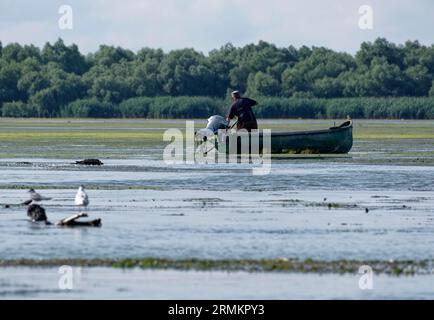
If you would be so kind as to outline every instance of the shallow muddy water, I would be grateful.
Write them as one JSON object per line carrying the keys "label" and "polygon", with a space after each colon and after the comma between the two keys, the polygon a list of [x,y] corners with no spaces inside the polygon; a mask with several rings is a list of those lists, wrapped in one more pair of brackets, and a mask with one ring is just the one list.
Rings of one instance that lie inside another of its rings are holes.
{"label": "shallow muddy water", "polygon": [[124,270],[105,268],[81,268],[72,270],[74,284],[71,289],[59,285],[59,270],[55,268],[38,269],[32,268],[4,268],[0,274],[0,299],[14,299],[18,298],[33,299],[187,299],[339,299],[433,299],[434,276],[424,276],[398,277],[382,275],[374,276],[372,290],[361,290],[358,284],[360,275],[310,274],[296,274],[229,272],[206,272],[162,270],[142,270],[138,269]]}
{"label": "shallow muddy water", "polygon": [[[128,257],[205,258],[262,258],[293,257],[323,259],[434,259],[434,196],[430,185],[420,177],[434,177],[434,169],[424,170],[420,167],[379,168],[360,165],[355,167],[323,164],[310,168],[305,164],[279,164],[283,169],[265,178],[254,178],[249,170],[212,169],[196,170],[187,169],[140,168],[136,163],[130,171],[127,165],[122,165],[123,170],[118,172],[108,168],[70,171],[64,168],[23,170],[9,169],[3,183],[15,185],[20,181],[36,181],[45,187],[40,192],[54,199],[43,203],[50,220],[54,222],[77,211],[73,204],[75,189],[64,189],[64,186],[75,186],[83,183],[96,188],[88,190],[91,202],[88,212],[91,218],[103,218],[103,227],[99,229],[64,229],[28,223],[24,207],[15,205],[0,211],[0,239],[2,246],[0,259],[25,258],[123,258]],[[1,205],[19,203],[27,199],[24,189],[2,189]],[[240,183],[239,187],[226,190],[235,175]],[[392,175],[399,183],[392,189],[390,181],[381,180]],[[321,181],[329,181],[327,190],[320,187]],[[414,177],[419,170],[419,179]],[[268,178],[274,182],[267,184]]]}
{"label": "shallow muddy water", "polygon": [[[162,151],[166,143],[154,136],[155,132],[162,132],[162,128],[182,126],[183,121],[123,121],[72,122],[68,129],[63,122],[22,122],[5,123],[3,119],[0,134],[3,138],[0,153],[0,259],[107,258],[159,257],[175,259],[194,258],[224,259],[291,258],[326,260],[415,260],[434,259],[434,139],[434,122],[365,121],[356,126],[354,148],[347,157],[302,159],[295,157],[273,158],[270,175],[254,176],[250,164],[168,165],[162,161]],[[17,205],[28,198],[27,189],[32,187],[54,200],[42,202],[52,223],[78,211],[73,202],[76,189],[81,184],[87,186],[91,203],[88,209],[90,218],[102,218],[103,227],[88,229],[68,229],[29,223],[25,207]],[[279,131],[329,125],[330,121],[290,121],[263,122]],[[101,167],[79,167],[71,163],[85,157],[100,158],[105,164]],[[308,290],[297,297],[316,297],[341,298],[346,294],[335,293],[315,296],[315,291]],[[387,290],[371,297],[395,297],[393,291]],[[406,280],[395,288],[402,291],[414,283]],[[347,293],[350,298],[363,298],[359,291]],[[409,297],[419,297],[422,291],[409,292]],[[245,297],[241,292],[226,296],[237,298]],[[145,297],[160,297],[147,292],[143,292]],[[285,275],[299,281],[303,276]],[[333,274],[324,279],[332,284]],[[348,278],[335,275],[344,283]],[[266,281],[271,289],[275,280]],[[212,278],[224,275],[210,273]],[[179,273],[188,277],[195,273]],[[12,278],[15,271],[7,269]]]}

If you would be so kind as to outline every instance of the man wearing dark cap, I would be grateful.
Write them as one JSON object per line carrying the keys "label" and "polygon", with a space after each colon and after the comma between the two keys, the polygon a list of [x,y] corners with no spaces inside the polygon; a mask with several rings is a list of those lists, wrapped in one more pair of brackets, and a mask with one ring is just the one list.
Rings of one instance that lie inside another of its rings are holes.
{"label": "man wearing dark cap", "polygon": [[237,126],[237,130],[245,129],[249,132],[254,129],[258,129],[257,121],[252,109],[253,106],[257,105],[256,101],[246,97],[241,97],[239,91],[232,91],[232,97],[233,103],[229,111],[228,120],[229,121],[236,117],[238,118]]}

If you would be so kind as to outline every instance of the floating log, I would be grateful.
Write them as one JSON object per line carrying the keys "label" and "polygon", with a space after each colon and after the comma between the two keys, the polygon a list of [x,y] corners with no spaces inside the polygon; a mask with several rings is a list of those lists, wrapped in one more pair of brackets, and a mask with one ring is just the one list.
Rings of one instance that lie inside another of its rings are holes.
{"label": "floating log", "polygon": [[64,227],[101,227],[102,225],[101,219],[94,219],[96,220],[84,221],[71,221],[67,223],[62,223],[59,221],[56,225]]}
{"label": "floating log", "polygon": [[[79,213],[61,220],[55,224],[58,226],[67,227],[101,227],[102,223],[101,219],[97,219],[88,221],[77,221],[77,219],[84,217],[88,217],[87,213]],[[32,222],[45,222],[46,225],[52,225],[48,220],[45,209],[39,205],[33,204],[28,207],[27,214],[30,218]]]}
{"label": "floating log", "polygon": [[76,221],[79,219],[83,217],[87,217],[89,216],[85,213],[79,213],[61,220],[60,221],[56,223],[56,225],[61,226],[65,226],[72,227],[77,226],[86,227],[98,227],[102,226],[101,219],[97,219],[88,221]]}
{"label": "floating log", "polygon": [[75,164],[80,165],[98,166],[100,166],[104,164],[101,160],[97,159],[86,159],[84,160],[76,161]]}

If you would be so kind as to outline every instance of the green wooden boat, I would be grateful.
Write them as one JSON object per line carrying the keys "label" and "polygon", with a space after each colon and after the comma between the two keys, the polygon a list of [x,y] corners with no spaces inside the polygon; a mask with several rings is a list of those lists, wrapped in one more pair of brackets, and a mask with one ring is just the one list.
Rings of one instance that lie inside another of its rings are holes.
{"label": "green wooden boat", "polygon": [[[339,126],[321,130],[302,131],[290,132],[271,132],[271,154],[343,154],[347,153],[351,150],[353,143],[352,129],[353,125],[352,121],[348,120]],[[263,153],[262,131],[259,136],[259,151]],[[241,138],[238,136],[237,143],[237,149],[238,153],[241,153]],[[226,138],[226,153],[229,153],[229,137]],[[215,146],[218,150],[218,144],[216,140]]]}

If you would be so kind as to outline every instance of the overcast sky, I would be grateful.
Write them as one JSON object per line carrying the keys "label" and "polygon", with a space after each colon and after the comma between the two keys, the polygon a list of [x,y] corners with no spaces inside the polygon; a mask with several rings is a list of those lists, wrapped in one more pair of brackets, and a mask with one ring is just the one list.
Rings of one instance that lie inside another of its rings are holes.
{"label": "overcast sky", "polygon": [[[73,42],[79,45],[81,52],[97,51],[99,44],[109,44],[128,48],[135,51],[143,47],[162,48],[166,51],[179,48],[192,47],[205,53],[228,42],[240,46],[261,40],[272,42],[281,47],[306,45],[325,46],[336,50],[354,53],[359,47],[361,42],[373,40],[378,37],[384,37],[394,42],[402,43],[409,39],[432,45],[434,41],[434,1],[430,0],[305,0],[301,1],[291,0],[77,0],[73,1],[41,0],[35,1],[13,0],[0,0],[0,40],[4,45],[11,42],[41,46],[48,41],[52,42],[61,36],[68,44]],[[369,5],[373,8],[374,18],[374,30],[361,30],[358,25],[360,15],[358,11],[361,5]],[[73,30],[61,30],[57,24],[61,15],[57,12],[62,4],[70,5],[73,10]]]}

